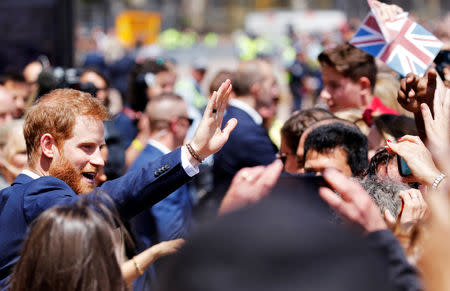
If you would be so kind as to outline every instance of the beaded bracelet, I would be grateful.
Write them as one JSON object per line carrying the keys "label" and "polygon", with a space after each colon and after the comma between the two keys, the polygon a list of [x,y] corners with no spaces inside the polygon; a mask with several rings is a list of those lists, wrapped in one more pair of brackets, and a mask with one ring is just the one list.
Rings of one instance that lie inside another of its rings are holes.
{"label": "beaded bracelet", "polygon": [[193,157],[199,162],[202,163],[203,161],[203,160],[198,152],[195,151],[189,143],[187,144],[186,145],[186,146],[189,152],[192,156]]}

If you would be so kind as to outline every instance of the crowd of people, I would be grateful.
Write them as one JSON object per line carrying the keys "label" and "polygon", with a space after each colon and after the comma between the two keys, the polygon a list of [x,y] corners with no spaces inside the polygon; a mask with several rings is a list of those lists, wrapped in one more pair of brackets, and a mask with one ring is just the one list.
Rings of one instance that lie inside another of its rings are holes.
{"label": "crowd of people", "polygon": [[[125,70],[106,70],[97,62],[99,55],[91,55],[82,69],[66,70],[50,67],[45,57],[33,61],[19,71],[7,71],[0,82],[0,290],[386,290],[450,290],[447,241],[450,237],[450,83],[448,58],[435,64],[422,77],[412,74],[399,78],[371,56],[347,42],[324,48],[318,57],[321,88],[317,106],[307,107],[299,101],[287,120],[282,123],[277,115],[280,91],[273,64],[265,58],[241,61],[234,71],[219,70],[209,85],[210,92],[201,92],[208,65],[203,59],[194,62],[189,76],[178,76],[175,62],[162,57],[130,58]],[[402,11],[399,7],[374,1],[388,17]],[[449,56],[444,45],[441,56]]]}

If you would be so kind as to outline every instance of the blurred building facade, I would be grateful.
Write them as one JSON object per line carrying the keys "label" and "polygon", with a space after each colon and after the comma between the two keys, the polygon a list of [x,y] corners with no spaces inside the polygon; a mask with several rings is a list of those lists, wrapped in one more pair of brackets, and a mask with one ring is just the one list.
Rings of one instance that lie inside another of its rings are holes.
{"label": "blurred building facade", "polygon": [[[115,17],[125,9],[141,9],[161,12],[163,21],[162,29],[173,27],[181,29],[186,27],[193,28],[199,31],[214,31],[222,33],[227,33],[243,27],[245,17],[248,12],[270,9],[277,10],[306,9],[335,9],[343,11],[350,17],[364,17],[368,10],[367,1],[341,0],[223,0],[75,0],[77,4],[77,19],[88,27],[101,26],[105,28],[113,26]],[[407,11],[411,11],[428,19],[439,17],[448,12],[450,8],[450,1],[444,0],[391,0],[383,2],[397,4]]]}

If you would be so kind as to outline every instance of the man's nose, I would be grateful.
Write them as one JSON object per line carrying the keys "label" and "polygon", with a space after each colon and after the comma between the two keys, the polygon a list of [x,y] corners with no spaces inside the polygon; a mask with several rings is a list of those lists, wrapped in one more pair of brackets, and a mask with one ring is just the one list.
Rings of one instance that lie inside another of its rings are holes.
{"label": "man's nose", "polygon": [[174,85],[167,85],[163,87],[163,93],[172,93],[174,90]]}
{"label": "man's nose", "polygon": [[90,163],[95,166],[98,167],[104,167],[105,163],[105,161],[102,156],[101,153],[100,149],[97,149],[93,155],[91,157]]}
{"label": "man's nose", "polygon": [[19,109],[24,109],[25,107],[25,103],[23,99],[22,98],[18,98],[16,101],[16,107]]}
{"label": "man's nose", "polygon": [[321,99],[327,100],[331,99],[331,95],[327,89],[326,87],[322,89],[319,96],[320,96]]}

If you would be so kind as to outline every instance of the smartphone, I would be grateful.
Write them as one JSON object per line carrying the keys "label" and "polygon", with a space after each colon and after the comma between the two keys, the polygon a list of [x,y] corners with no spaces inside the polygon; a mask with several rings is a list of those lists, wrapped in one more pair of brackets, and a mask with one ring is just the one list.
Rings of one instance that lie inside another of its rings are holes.
{"label": "smartphone", "polygon": [[412,174],[411,170],[410,169],[405,161],[401,156],[397,155],[398,168],[399,172],[402,177],[405,177]]}

